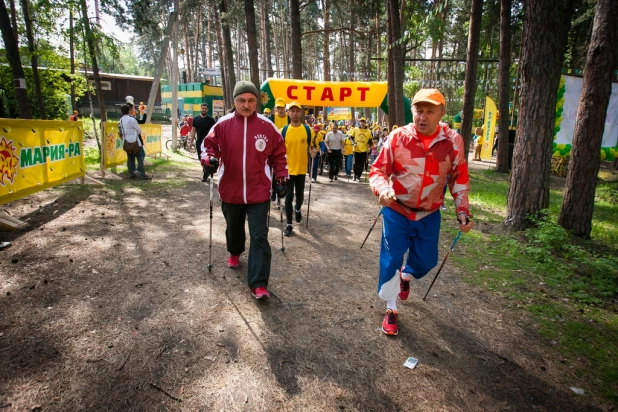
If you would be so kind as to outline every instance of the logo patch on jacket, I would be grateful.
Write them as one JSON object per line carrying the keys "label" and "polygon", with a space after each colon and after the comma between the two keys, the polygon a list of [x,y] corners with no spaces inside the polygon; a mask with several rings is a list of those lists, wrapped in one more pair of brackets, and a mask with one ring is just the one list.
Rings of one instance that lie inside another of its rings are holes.
{"label": "logo patch on jacket", "polygon": [[262,134],[259,134],[254,137],[255,141],[256,139],[255,144],[256,149],[260,152],[264,151],[266,147],[268,140],[267,136],[266,136]]}

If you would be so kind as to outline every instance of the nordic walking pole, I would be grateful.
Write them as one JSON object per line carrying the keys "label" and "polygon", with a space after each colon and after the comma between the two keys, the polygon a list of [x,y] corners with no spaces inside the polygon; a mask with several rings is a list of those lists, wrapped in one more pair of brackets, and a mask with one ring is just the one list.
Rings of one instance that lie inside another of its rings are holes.
{"label": "nordic walking pole", "polygon": [[211,272],[213,266],[212,263],[212,234],[213,212],[213,183],[214,175],[210,176],[209,186],[210,208],[210,215],[209,220],[210,218],[209,241],[209,256],[208,271]]}
{"label": "nordic walking pole", "polygon": [[[284,242],[284,238],[283,227],[281,230],[281,247],[280,249],[283,254],[285,251]],[[282,211],[282,207],[279,208],[280,214],[280,220],[282,224],[283,222]],[[277,199],[279,195],[277,193]]]}
{"label": "nordic walking pole", "polygon": [[374,221],[369,231],[360,247],[362,249],[364,245],[370,234],[374,228],[380,215],[381,215],[382,211],[383,208],[381,207],[378,214],[374,220]]}
{"label": "nordic walking pole", "polygon": [[455,238],[440,267],[434,278],[431,283],[426,293],[423,298],[423,300],[425,300],[433,285],[438,277],[440,273],[451,253],[454,249],[462,233],[461,230],[460,230]]}
{"label": "nordic walking pole", "polygon": [[307,217],[306,224],[306,228],[308,228],[309,220],[310,203],[311,195],[312,182],[313,178],[312,176],[314,163],[315,161],[315,157],[313,157],[312,160],[311,164],[310,179],[309,189],[308,198]]}

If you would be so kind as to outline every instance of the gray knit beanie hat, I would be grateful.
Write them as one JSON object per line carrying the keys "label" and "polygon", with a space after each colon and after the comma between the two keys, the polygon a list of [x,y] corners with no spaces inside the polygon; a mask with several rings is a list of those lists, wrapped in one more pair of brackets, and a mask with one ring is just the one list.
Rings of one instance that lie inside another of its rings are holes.
{"label": "gray knit beanie hat", "polygon": [[259,97],[258,91],[256,87],[252,82],[248,81],[241,81],[237,82],[234,88],[233,94],[233,98],[234,98],[239,95],[245,93],[251,93],[255,95],[257,97]]}

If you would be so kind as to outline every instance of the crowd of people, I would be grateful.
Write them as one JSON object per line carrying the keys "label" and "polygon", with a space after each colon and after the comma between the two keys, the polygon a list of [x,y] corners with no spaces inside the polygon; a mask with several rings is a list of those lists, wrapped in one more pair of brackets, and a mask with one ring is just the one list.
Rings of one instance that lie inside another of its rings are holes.
{"label": "crowd of people", "polygon": [[[284,198],[286,222],[282,235],[292,236],[295,224],[301,223],[306,180],[311,186],[327,168],[329,182],[336,182],[343,171],[345,178],[361,183],[363,175],[380,204],[383,222],[378,275],[378,295],[387,303],[381,331],[389,335],[398,335],[397,299],[405,300],[409,297],[411,280],[423,278],[437,264],[442,205],[447,188],[455,201],[455,214],[461,232],[468,232],[473,226],[468,206],[469,178],[462,137],[441,120],[445,114],[445,99],[437,89],[422,89],[414,97],[412,103],[413,123],[400,127],[374,123],[363,117],[354,122],[325,122],[303,121],[303,107],[296,101],[287,103],[282,99],[276,99],[273,113],[267,108],[262,115],[256,112],[259,93],[253,82],[239,81],[233,91],[234,110],[216,120],[208,115],[208,104],[202,103],[199,117],[186,116],[180,121],[196,148],[203,169],[202,182],[217,173],[218,190],[226,225],[227,266],[234,269],[240,267],[246,243],[245,222],[249,225],[249,252],[247,262],[247,281],[253,297],[263,300],[271,295],[268,289],[272,255],[268,237],[268,216],[272,201],[277,209]],[[144,153],[140,127],[132,103],[121,106],[120,128],[125,140],[140,143],[137,153],[129,156],[127,164],[131,178],[149,179],[143,168]]]}
{"label": "crowd of people", "polygon": [[256,113],[259,92],[252,82],[241,81],[236,84],[233,94],[234,110],[218,120],[205,136],[201,145],[201,162],[207,175],[217,173],[219,194],[226,223],[227,266],[234,269],[240,267],[240,258],[246,244],[245,221],[249,224],[249,251],[247,263],[247,281],[253,297],[263,299],[270,297],[268,289],[272,253],[268,239],[268,215],[272,199],[285,199],[286,224],[283,235],[292,236],[294,222],[301,223],[305,184],[309,174],[309,184],[317,183],[319,169],[328,168],[330,183],[337,180],[342,169],[358,183],[368,170],[370,187],[382,206],[383,226],[379,263],[378,294],[387,304],[381,330],[388,335],[398,335],[397,299],[406,300],[409,295],[411,278],[422,279],[437,263],[442,204],[447,187],[455,201],[455,216],[463,233],[468,232],[473,227],[468,204],[469,181],[462,136],[440,121],[445,113],[445,99],[437,89],[422,89],[414,97],[412,107],[414,122],[401,127],[393,127],[391,132],[383,125],[375,125],[362,118],[355,125],[342,125],[336,122],[311,125],[302,122],[302,106],[297,102],[286,103],[278,98],[275,103],[275,112]]}

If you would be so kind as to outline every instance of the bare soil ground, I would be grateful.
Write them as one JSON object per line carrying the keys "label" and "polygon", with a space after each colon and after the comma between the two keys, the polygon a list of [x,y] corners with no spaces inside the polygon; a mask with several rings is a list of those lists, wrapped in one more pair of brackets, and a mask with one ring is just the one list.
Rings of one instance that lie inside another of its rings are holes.
{"label": "bare soil ground", "polygon": [[[200,169],[196,161],[191,167],[148,171],[155,177],[152,182],[125,181],[105,186],[64,185],[9,204],[7,210],[30,225],[25,231],[4,233],[15,245],[0,253],[0,411],[92,411],[219,411],[321,411],[344,410],[374,411],[501,410],[581,411],[602,409],[596,399],[573,394],[568,387],[578,385],[578,379],[536,332],[526,313],[499,297],[468,286],[460,280],[461,274],[448,262],[426,302],[421,299],[435,272],[414,284],[411,299],[400,303],[400,335],[392,339],[379,331],[385,305],[376,296],[380,222],[361,251],[359,247],[379,209],[366,183],[328,182],[325,175],[312,187],[309,229],[304,226],[307,212],[305,201],[303,222],[285,242],[285,253],[281,253],[281,227],[278,210],[271,210],[270,235],[273,256],[270,288],[274,296],[264,304],[253,300],[246,285],[246,253],[238,270],[227,269],[223,217],[216,199],[213,223],[213,271],[208,273],[208,187],[199,181]],[[420,359],[414,371],[402,366],[408,355]],[[442,238],[441,259],[452,239]],[[444,224],[455,224],[448,211]],[[499,230],[482,224],[482,230]]]}

